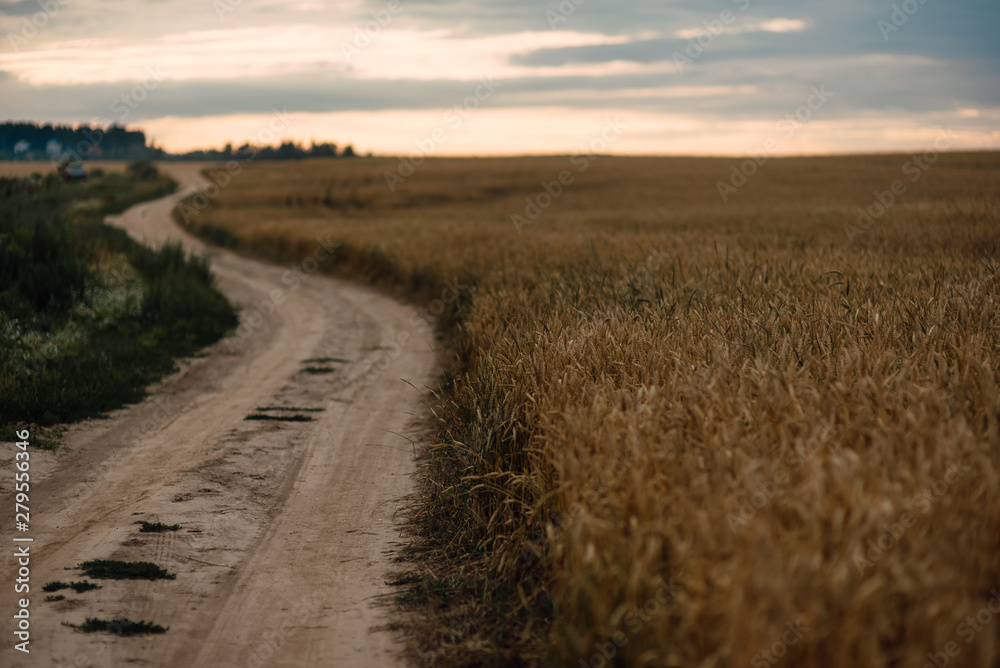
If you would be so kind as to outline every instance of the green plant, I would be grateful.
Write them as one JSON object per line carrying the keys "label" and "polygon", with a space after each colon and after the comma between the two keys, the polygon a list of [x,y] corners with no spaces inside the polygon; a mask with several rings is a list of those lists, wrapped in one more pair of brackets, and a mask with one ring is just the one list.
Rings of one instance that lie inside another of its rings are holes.
{"label": "green plant", "polygon": [[170,525],[159,522],[152,523],[146,521],[142,521],[140,531],[143,532],[168,532],[178,531],[182,526],[178,524],[174,524]]}
{"label": "green plant", "polygon": [[68,588],[73,589],[76,593],[80,593],[102,588],[98,584],[85,581],[79,581],[68,583],[57,581],[47,583],[43,587],[43,591],[50,592]]}
{"label": "green plant", "polygon": [[254,420],[259,421],[274,421],[297,422],[310,422],[316,420],[313,417],[299,414],[287,415],[270,415],[262,413],[254,413],[245,417],[244,420],[250,421]]}
{"label": "green plant", "polygon": [[105,632],[120,636],[130,636],[150,634],[161,634],[166,632],[169,628],[149,622],[143,621],[136,622],[127,618],[119,618],[111,620],[104,620],[97,618],[86,618],[84,624],[75,627],[78,631],[86,633]]}
{"label": "green plant", "polygon": [[93,560],[80,563],[78,567],[89,577],[96,579],[142,579],[146,580],[169,579],[175,579],[176,575],[168,572],[160,567],[150,562],[129,562],[114,560]]}

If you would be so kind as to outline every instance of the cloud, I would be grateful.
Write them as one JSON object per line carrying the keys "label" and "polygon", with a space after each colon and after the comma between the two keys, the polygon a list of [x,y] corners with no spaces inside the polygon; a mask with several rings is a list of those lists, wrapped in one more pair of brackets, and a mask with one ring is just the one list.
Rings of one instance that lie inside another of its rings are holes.
{"label": "cloud", "polygon": [[[826,84],[836,96],[822,111],[826,120],[876,112],[891,115],[952,112],[957,109],[1000,109],[1000,93],[990,74],[954,76],[948,63],[912,56],[883,54],[820,60],[808,74],[776,77],[769,73],[781,67],[781,57],[733,65],[725,74],[707,68],[680,75],[671,68],[603,76],[522,76],[496,80],[499,86],[483,107],[524,109],[559,106],[596,110],[640,110],[651,113],[688,114],[722,123],[737,119],[777,119],[803,103],[812,85]],[[308,113],[392,110],[447,110],[474,93],[479,80],[356,77],[329,71],[310,71],[196,79],[168,78],[150,91],[141,91],[141,100],[125,119],[129,124],[166,116],[184,118],[245,113],[266,113],[275,108]],[[9,77],[0,79],[0,95],[5,101],[5,112],[20,117],[41,116],[49,120],[117,119],[116,102],[135,93],[137,82],[101,82],[36,86]],[[913,79],[925,82],[920,88],[909,84]]]}
{"label": "cloud", "polygon": [[[218,16],[209,0],[157,0],[109,5],[108,0],[72,0],[21,49],[0,48],[0,98],[7,116],[68,122],[116,117],[111,106],[143,81],[151,67],[166,73],[166,79],[128,113],[127,123],[194,123],[192,119],[264,114],[277,107],[303,114],[428,113],[449,108],[469,95],[483,76],[503,83],[486,104],[492,114],[529,114],[562,107],[583,115],[628,112],[669,119],[670,124],[765,125],[801,104],[811,85],[827,84],[837,95],[822,111],[824,123],[863,120],[857,132],[870,132],[870,123],[912,125],[916,119],[987,124],[1000,106],[1000,40],[994,39],[1000,8],[994,0],[929,0],[886,37],[877,22],[891,18],[892,5],[856,0],[718,0],[714,2],[637,0],[624,3],[518,0],[402,0],[401,10],[386,20],[387,0],[260,0],[232,3],[234,11]],[[0,1],[0,32],[19,29],[24,15],[39,11],[35,0]],[[682,72],[673,59],[694,43],[699,50]],[[733,17],[721,26],[724,9]]]}
{"label": "cloud", "polygon": [[707,35],[713,36],[731,34],[738,34],[754,32],[768,32],[775,33],[798,32],[805,30],[812,25],[810,21],[799,19],[776,18],[757,23],[753,23],[742,25],[724,25],[713,32],[704,26],[676,31],[673,36],[682,39],[695,39]]}
{"label": "cloud", "polygon": [[39,4],[32,0],[15,0],[13,1],[0,2],[0,14],[12,16],[27,16],[35,13],[41,11]]}

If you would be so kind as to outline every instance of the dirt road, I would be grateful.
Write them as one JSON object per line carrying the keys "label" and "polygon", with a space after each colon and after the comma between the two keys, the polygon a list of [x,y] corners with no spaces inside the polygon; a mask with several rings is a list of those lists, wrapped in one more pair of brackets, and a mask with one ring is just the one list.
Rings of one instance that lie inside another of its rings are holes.
{"label": "dirt road", "polygon": [[[412,489],[414,422],[423,409],[421,390],[431,383],[435,368],[434,333],[415,310],[368,289],[321,276],[327,240],[317,240],[315,256],[295,267],[273,267],[225,252],[210,253],[221,290],[243,307],[246,318],[234,337],[226,338],[158,384],[146,402],[71,428],[64,439],[69,452],[41,453],[32,457],[31,630],[30,655],[12,650],[15,564],[9,538],[0,578],[4,633],[0,666],[386,666],[400,663],[393,635],[377,628],[384,623],[381,598],[399,535],[394,519],[401,498]],[[151,561],[176,574],[175,580],[101,581],[102,589],[79,594],[63,589],[63,601],[44,602],[43,583],[82,579],[76,565],[91,558]],[[182,231],[168,216],[179,195],[133,208],[114,222],[153,245],[177,239],[196,252],[207,252],[202,244]],[[81,624],[87,617],[144,619],[170,628],[165,634],[126,638],[75,632],[63,623]],[[201,181],[194,166],[168,166],[186,192]],[[140,521],[182,525],[177,532],[140,533]],[[13,536],[13,502],[0,519],[3,536]],[[13,472],[13,448],[0,452],[0,470]],[[0,482],[0,499],[12,496],[12,472]],[[311,421],[244,419],[253,414],[287,418],[298,415]]]}

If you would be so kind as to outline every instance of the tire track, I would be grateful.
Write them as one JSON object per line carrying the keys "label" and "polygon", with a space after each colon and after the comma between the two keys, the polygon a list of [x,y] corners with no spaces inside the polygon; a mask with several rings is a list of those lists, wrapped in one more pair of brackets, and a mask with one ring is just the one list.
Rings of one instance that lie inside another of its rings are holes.
{"label": "tire track", "polygon": [[[75,665],[210,666],[392,665],[398,661],[392,636],[371,630],[381,618],[374,599],[387,591],[384,574],[392,567],[388,553],[399,537],[393,522],[397,501],[409,492],[413,464],[411,443],[397,434],[412,432],[413,416],[423,413],[416,387],[429,386],[436,365],[432,336],[426,327],[412,327],[417,311],[368,289],[316,275],[292,291],[280,281],[283,270],[226,252],[210,251],[221,290],[245,307],[283,288],[286,299],[239,347],[223,340],[206,357],[185,362],[181,371],[158,384],[149,400],[115,413],[110,421],[92,421],[72,428],[65,439],[72,452],[36,461],[40,481],[32,567],[33,643],[30,657],[4,648],[0,661],[5,666]],[[176,580],[141,582],[103,581],[103,589],[44,604],[39,587],[47,580],[74,577],[63,570],[93,557],[152,561],[177,574]],[[169,215],[180,194],[130,209],[116,223],[154,247],[172,239],[202,253],[204,246],[175,226]],[[142,618],[171,628],[165,635],[124,638],[74,633],[61,623],[80,623],[86,616]],[[312,422],[247,422],[243,418],[263,405],[323,409]],[[355,382],[382,345],[406,331],[413,341],[387,367]],[[330,374],[302,374],[303,361],[320,356],[344,359]],[[166,165],[186,190],[202,182],[195,166]],[[141,534],[135,522],[143,519],[183,525],[177,533]],[[9,567],[0,576],[0,587],[12,591]]]}

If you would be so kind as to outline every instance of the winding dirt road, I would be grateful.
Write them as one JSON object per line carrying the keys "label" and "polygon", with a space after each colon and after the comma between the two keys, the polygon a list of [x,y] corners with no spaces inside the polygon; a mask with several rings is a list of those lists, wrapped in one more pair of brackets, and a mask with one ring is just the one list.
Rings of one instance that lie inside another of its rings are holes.
{"label": "winding dirt road", "polygon": [[[314,258],[293,268],[266,265],[228,252],[210,251],[171,221],[170,212],[180,196],[202,183],[196,166],[166,166],[182,186],[180,194],[133,208],[112,222],[153,246],[177,239],[194,252],[210,253],[220,288],[250,316],[234,337],[224,339],[156,385],[147,401],[71,428],[63,439],[70,451],[32,456],[31,637],[29,656],[13,650],[11,615],[15,610],[13,543],[6,539],[0,582],[4,632],[0,660],[2,666],[187,666],[220,668],[271,666],[388,666],[401,663],[393,635],[384,631],[383,598],[399,535],[395,517],[400,499],[411,491],[416,422],[423,410],[421,390],[431,383],[436,361],[432,328],[411,308],[366,288],[327,278],[316,268],[324,262],[326,240],[318,240]],[[63,589],[64,601],[46,602],[40,586],[52,580],[80,580],[76,565],[91,558],[151,561],[177,575],[172,581],[101,581],[102,589],[79,594]],[[86,617],[143,619],[170,628],[165,634],[125,638],[75,632],[63,623],[80,624]],[[140,533],[140,521],[182,525],[177,532]],[[3,536],[13,536],[13,501],[0,517]],[[13,472],[14,449],[7,445],[0,454],[0,471]],[[12,472],[0,481],[0,498],[12,500]],[[276,417],[305,416],[312,421],[244,419],[254,413]]]}

